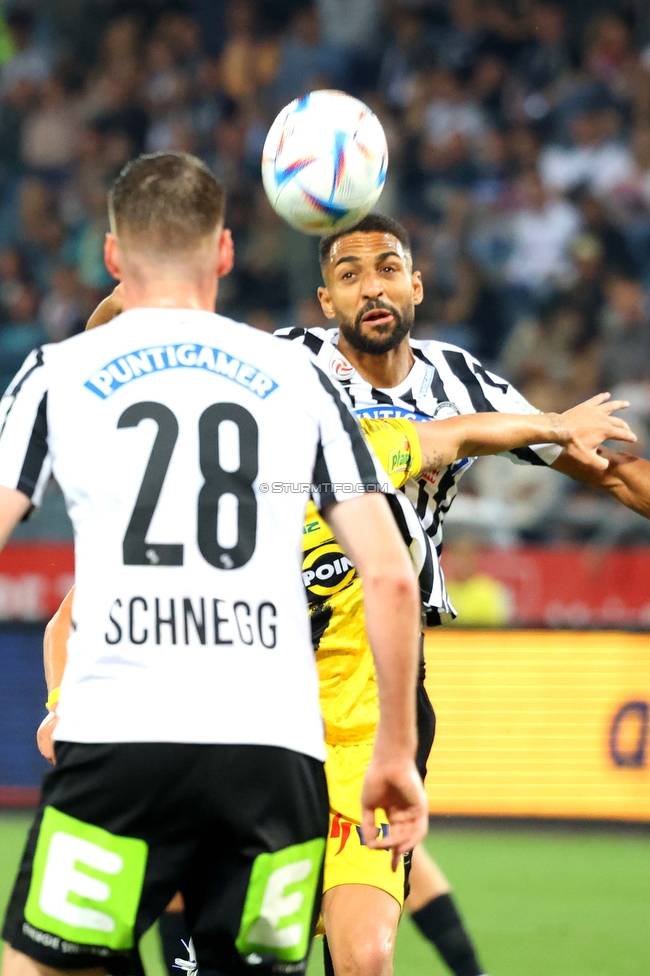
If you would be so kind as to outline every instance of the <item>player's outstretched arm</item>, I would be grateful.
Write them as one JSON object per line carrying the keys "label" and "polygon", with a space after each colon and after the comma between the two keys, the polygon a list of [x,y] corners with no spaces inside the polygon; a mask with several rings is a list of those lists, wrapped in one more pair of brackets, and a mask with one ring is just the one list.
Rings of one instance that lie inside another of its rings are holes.
{"label": "player's outstretched arm", "polygon": [[635,455],[615,452],[605,448],[600,448],[599,453],[608,466],[604,469],[598,470],[591,466],[583,463],[564,450],[551,466],[579,482],[605,491],[627,507],[646,518],[650,518],[650,461]]}
{"label": "player's outstretched arm", "polygon": [[67,657],[67,640],[70,632],[72,620],[72,605],[74,594],[73,586],[55,614],[46,626],[43,643],[43,659],[46,682],[48,690],[48,714],[41,723],[37,732],[37,744],[40,752],[50,763],[55,764],[53,734],[58,720],[57,716],[58,692],[62,679]]}
{"label": "player's outstretched arm", "polygon": [[446,420],[416,423],[422,455],[422,471],[426,473],[461,458],[499,453],[532,444],[555,443],[564,447],[566,454],[589,468],[605,471],[608,461],[596,450],[604,440],[614,439],[632,443],[637,440],[626,421],[611,414],[628,406],[628,401],[609,399],[609,394],[602,393],[563,413],[531,414],[480,413],[450,418]]}
{"label": "player's outstretched arm", "polygon": [[[427,833],[428,821],[426,797],[414,761],[416,742],[415,704],[420,625],[420,596],[413,566],[385,497],[368,494],[328,508],[326,517],[343,549],[355,565],[362,580],[366,629],[375,660],[379,695],[380,715],[373,756],[366,776],[362,798],[364,839],[370,847],[392,849],[395,868],[401,854],[410,849]],[[384,809],[391,826],[388,838],[376,838],[375,809]]]}

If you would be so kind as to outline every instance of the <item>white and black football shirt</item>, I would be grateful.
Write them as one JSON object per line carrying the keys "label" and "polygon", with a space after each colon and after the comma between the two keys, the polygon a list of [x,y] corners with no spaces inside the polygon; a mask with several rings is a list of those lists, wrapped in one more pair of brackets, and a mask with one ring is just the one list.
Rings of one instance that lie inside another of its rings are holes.
{"label": "white and black football shirt", "polygon": [[[80,742],[149,741],[247,743],[281,746],[324,759],[317,681],[301,569],[302,522],[312,483],[322,487],[312,495],[319,508],[353,497],[388,481],[362,437],[342,391],[312,363],[304,350],[214,314],[198,311],[144,309],[129,311],[99,329],[33,351],[11,385],[0,406],[0,484],[22,492],[38,505],[51,469],[62,489],[75,532],[76,589],[66,671],[62,685],[57,738]],[[293,489],[273,491],[282,482]]]}
{"label": "white and black football shirt", "polygon": [[[444,342],[409,340],[415,361],[408,375],[399,386],[389,389],[376,389],[366,382],[337,348],[338,329],[310,329],[294,328],[279,330],[275,335],[304,345],[310,352],[314,362],[330,375],[337,378],[349,395],[357,416],[376,419],[402,417],[415,421],[427,421],[478,412],[539,413],[530,403],[506,381],[486,370],[476,359],[463,349]],[[444,518],[458,492],[458,482],[476,458],[466,458],[407,483],[403,490],[412,503],[427,535],[433,560],[426,568],[431,580],[425,586],[420,576],[421,591],[429,593],[424,602],[427,624],[436,624],[453,612],[447,593],[439,557],[442,550]],[[559,446],[546,444],[518,449],[507,453],[513,462],[544,465],[552,464],[562,450]]]}

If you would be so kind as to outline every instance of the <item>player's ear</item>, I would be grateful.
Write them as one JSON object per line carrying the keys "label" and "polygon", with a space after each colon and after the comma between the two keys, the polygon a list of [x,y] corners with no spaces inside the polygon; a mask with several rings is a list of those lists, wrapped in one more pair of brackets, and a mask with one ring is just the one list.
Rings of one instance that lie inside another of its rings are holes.
{"label": "player's ear", "polygon": [[413,301],[416,306],[423,302],[423,287],[421,273],[417,271],[412,273]]}
{"label": "player's ear", "polygon": [[119,281],[122,276],[117,241],[115,235],[111,232],[107,232],[105,237],[104,252],[104,257],[105,265],[110,275]]}
{"label": "player's ear", "polygon": [[226,276],[232,269],[234,262],[234,245],[230,229],[225,228],[221,232],[219,242],[217,270],[217,276],[220,278]]}
{"label": "player's ear", "polygon": [[318,287],[317,296],[324,314],[329,319],[334,319],[336,316],[327,287]]}

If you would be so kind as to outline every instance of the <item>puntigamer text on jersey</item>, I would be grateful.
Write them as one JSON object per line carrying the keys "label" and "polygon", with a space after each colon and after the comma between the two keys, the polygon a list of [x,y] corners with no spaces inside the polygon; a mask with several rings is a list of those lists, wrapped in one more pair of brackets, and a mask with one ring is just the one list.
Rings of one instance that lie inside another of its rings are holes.
{"label": "puntigamer text on jersey", "polygon": [[265,398],[277,388],[277,383],[255,367],[213,347],[199,346],[191,342],[140,349],[115,359],[93,374],[85,383],[85,387],[102,399],[106,399],[119,388],[144,375],[174,368],[187,368],[207,370],[218,374],[244,387],[261,399]]}

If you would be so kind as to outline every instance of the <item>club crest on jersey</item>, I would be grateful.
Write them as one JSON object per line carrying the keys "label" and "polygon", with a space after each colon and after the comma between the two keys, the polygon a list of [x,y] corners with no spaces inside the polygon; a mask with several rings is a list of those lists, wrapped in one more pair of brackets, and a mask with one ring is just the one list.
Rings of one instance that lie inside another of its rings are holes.
{"label": "club crest on jersey", "polygon": [[236,358],[217,348],[189,343],[176,344],[143,348],[115,359],[91,375],[83,386],[102,399],[107,399],[117,390],[142,376],[175,368],[187,368],[209,371],[230,380],[245,388],[259,398],[264,399],[277,388],[278,384],[254,366]]}
{"label": "club crest on jersey", "polygon": [[334,349],[331,355],[329,365],[329,370],[335,378],[341,382],[349,380],[353,376],[355,372],[354,368],[341,353]]}
{"label": "club crest on jersey", "polygon": [[433,419],[439,420],[461,415],[460,411],[456,404],[450,401],[442,401],[437,404],[433,413]]}

